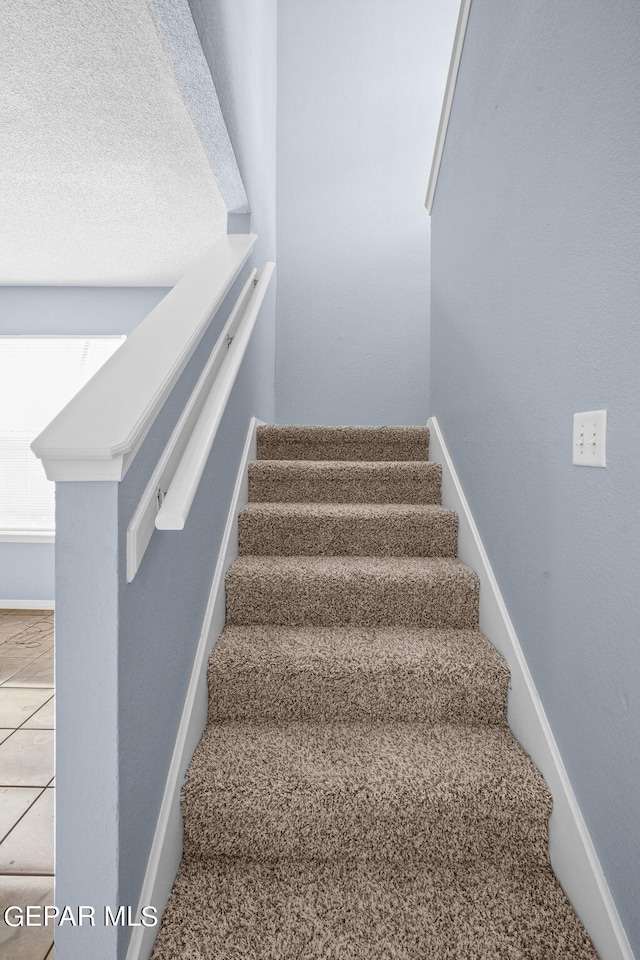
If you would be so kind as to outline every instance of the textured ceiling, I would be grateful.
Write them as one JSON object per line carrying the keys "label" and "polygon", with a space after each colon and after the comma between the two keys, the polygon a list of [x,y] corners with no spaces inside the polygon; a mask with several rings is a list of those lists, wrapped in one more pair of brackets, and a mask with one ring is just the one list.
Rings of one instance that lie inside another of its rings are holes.
{"label": "textured ceiling", "polygon": [[3,0],[0,27],[0,284],[172,285],[195,258],[226,230],[227,211],[246,211],[246,198],[186,0]]}

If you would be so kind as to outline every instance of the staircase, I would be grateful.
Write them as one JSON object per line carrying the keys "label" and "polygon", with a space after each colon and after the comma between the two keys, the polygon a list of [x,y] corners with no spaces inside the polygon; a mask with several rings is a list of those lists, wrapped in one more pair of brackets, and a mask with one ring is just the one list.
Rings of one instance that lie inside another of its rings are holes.
{"label": "staircase", "polygon": [[441,506],[441,470],[429,460],[426,428],[337,428],[264,426],[258,430],[258,459],[249,467],[249,502],[239,519],[239,553],[227,577],[227,624],[209,664],[209,720],[183,788],[184,857],[153,954],[154,960],[430,960],[596,958],[596,953],[551,870],[546,846],[551,799],[541,775],[508,730],[505,707],[509,676],[502,658],[478,630],[478,578],[457,560],[457,517]]}

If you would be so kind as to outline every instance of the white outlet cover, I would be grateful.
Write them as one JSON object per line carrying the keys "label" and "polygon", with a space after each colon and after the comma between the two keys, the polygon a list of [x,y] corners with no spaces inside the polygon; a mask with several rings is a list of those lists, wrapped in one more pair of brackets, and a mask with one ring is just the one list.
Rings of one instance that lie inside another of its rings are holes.
{"label": "white outlet cover", "polygon": [[574,414],[573,433],[573,464],[578,466],[597,467],[606,467],[606,442],[607,410],[599,410],[578,413]]}

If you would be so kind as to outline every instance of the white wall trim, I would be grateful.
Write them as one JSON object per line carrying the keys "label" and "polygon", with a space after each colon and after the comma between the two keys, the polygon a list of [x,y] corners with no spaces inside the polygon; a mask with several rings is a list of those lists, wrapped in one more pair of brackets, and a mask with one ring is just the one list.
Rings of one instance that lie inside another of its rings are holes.
{"label": "white wall trim", "polygon": [[440,170],[451,112],[466,33],[467,26],[472,0],[461,0],[461,2],[444,96],[442,109],[439,123],[429,179],[425,205],[431,215]]}
{"label": "white wall trim", "polygon": [[460,482],[437,419],[433,416],[428,422],[430,433],[429,459],[442,465],[443,504],[459,515],[459,557],[480,577],[480,628],[505,659],[511,671],[508,708],[509,726],[545,777],[553,798],[549,847],[555,873],[592,939],[601,960],[635,960],[579,807],[547,718]]}
{"label": "white wall trim", "polygon": [[51,600],[0,599],[0,609],[31,610],[55,610],[55,602]]}
{"label": "white wall trim", "polygon": [[53,544],[55,541],[55,533],[42,531],[8,531],[0,531],[0,543],[46,543]]}
{"label": "white wall trim", "polygon": [[49,479],[57,481],[90,481],[122,479],[166,399],[187,364],[215,314],[249,256],[257,238],[253,233],[222,236],[193,266],[127,338],[124,343],[33,442],[31,448],[42,461]]}
{"label": "white wall trim", "polygon": [[[180,793],[186,771],[206,724],[207,716],[207,666],[209,655],[224,626],[225,620],[225,576],[238,551],[238,514],[248,500],[248,465],[256,456],[256,430],[261,421],[253,417],[250,423],[229,509],[183,710],[168,774],[141,892],[139,908],[150,905],[155,907],[160,919],[169,898],[182,855],[183,826],[180,805]],[[134,927],[125,960],[148,960],[158,931],[158,927]]]}

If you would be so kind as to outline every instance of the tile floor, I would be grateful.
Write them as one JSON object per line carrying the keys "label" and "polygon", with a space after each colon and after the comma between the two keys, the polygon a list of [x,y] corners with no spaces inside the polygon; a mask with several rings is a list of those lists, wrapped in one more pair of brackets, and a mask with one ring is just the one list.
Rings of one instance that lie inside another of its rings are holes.
{"label": "tile floor", "polygon": [[53,903],[53,867],[54,746],[53,614],[49,611],[0,610],[0,959],[8,960],[54,960],[53,927],[9,927],[1,918],[6,906],[44,905]]}

